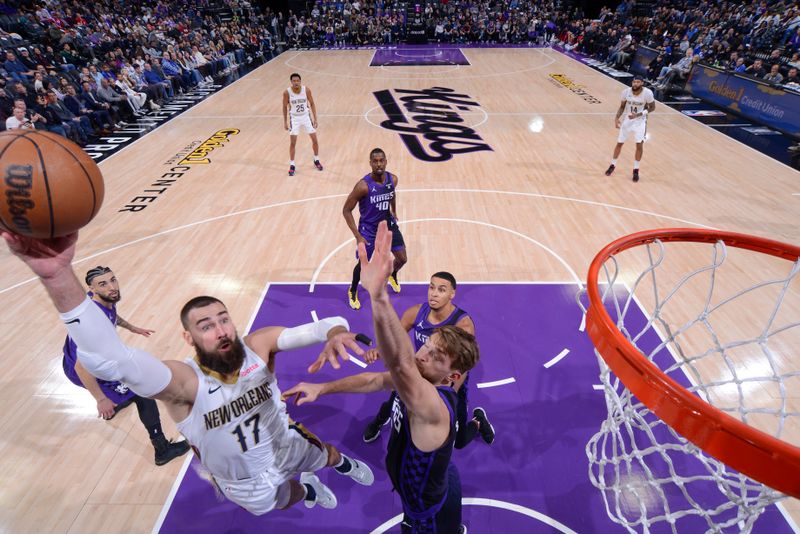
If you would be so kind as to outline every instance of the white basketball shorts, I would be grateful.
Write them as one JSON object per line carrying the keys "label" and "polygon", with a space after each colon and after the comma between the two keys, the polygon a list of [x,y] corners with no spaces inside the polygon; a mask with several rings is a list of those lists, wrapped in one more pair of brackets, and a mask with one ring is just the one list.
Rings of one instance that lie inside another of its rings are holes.
{"label": "white basketball shorts", "polygon": [[288,504],[290,496],[290,480],[298,476],[303,472],[314,472],[326,466],[328,458],[327,450],[319,439],[300,424],[290,420],[289,431],[287,440],[276,453],[276,465],[257,476],[241,481],[231,481],[215,478],[218,487],[228,499],[255,515],[262,515],[275,509],[284,507]]}

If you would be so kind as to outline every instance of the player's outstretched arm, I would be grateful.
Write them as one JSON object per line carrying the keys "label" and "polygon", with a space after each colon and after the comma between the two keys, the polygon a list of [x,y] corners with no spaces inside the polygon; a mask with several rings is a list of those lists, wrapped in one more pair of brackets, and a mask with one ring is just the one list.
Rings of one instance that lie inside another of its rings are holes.
{"label": "player's outstretched arm", "polygon": [[386,290],[387,280],[393,269],[393,256],[391,252],[391,243],[392,235],[384,221],[379,224],[374,251],[371,260],[367,260],[366,247],[361,243],[358,250],[362,273],[361,283],[370,293],[374,325],[378,349],[386,367],[391,375],[395,388],[409,410],[418,421],[426,425],[437,425],[448,417],[447,408],[433,385],[421,375],[415,363],[414,350],[410,340],[393,307]]}
{"label": "player's outstretched arm", "polygon": [[376,373],[372,372],[365,372],[340,379],[335,381],[317,384],[302,382],[283,392],[282,397],[285,401],[293,396],[295,404],[300,405],[313,402],[321,396],[336,393],[368,393],[385,389],[389,390],[393,389],[393,383],[389,372]]}
{"label": "player's outstretched arm", "polygon": [[167,402],[192,403],[196,395],[197,380],[190,368],[181,362],[171,362],[167,365],[147,352],[125,346],[117,335],[115,328],[103,313],[85,294],[71,266],[78,234],[50,240],[40,240],[1,232],[11,252],[22,260],[38,277],[50,296],[78,349],[77,353],[80,364],[94,376],[106,380],[125,382],[139,396],[158,398]]}
{"label": "player's outstretched arm", "polygon": [[130,323],[126,320],[121,317],[122,316],[117,315],[117,320],[116,325],[122,328],[129,330],[130,332],[148,337],[155,332],[154,330],[138,327]]}
{"label": "player's outstretched arm", "polygon": [[317,372],[327,362],[336,369],[341,368],[338,359],[349,360],[348,348],[358,355],[363,355],[364,351],[356,342],[357,334],[349,332],[349,324],[343,317],[331,317],[291,328],[276,326],[262,328],[245,337],[245,343],[259,355],[265,362],[269,362],[271,356],[281,351],[286,351],[306,347],[320,343],[325,343],[322,351],[317,359],[308,369],[311,373]]}

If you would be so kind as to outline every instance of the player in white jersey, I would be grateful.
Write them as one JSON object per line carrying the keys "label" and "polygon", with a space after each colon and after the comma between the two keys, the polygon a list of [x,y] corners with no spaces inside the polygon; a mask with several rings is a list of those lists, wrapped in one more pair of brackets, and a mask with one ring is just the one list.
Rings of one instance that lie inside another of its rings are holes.
{"label": "player in white jersey", "polygon": [[317,124],[317,113],[311,90],[305,86],[301,84],[301,75],[294,73],[290,75],[291,86],[284,91],[283,98],[283,109],[284,125],[290,136],[290,164],[288,175],[292,177],[295,173],[295,153],[297,137],[302,128],[310,135],[314,157],[314,165],[320,172],[324,169],[319,160],[319,146],[316,132]]}
{"label": "player in white jersey", "polygon": [[225,306],[214,297],[197,297],[189,301],[181,311],[184,338],[197,354],[192,361],[160,360],[144,351],[124,345],[106,316],[84,293],[72,269],[77,234],[51,240],[38,240],[2,231],[2,235],[12,252],[23,260],[39,278],[48,292],[77,347],[77,356],[82,366],[98,379],[123,381],[138,395],[162,401],[220,490],[231,500],[256,515],[288,507],[303,500],[308,508],[318,504],[326,508],[336,507],[336,497],[312,472],[328,465],[364,485],[371,485],[375,479],[368,466],[342,454],[332,445],[323,443],[288,417],[274,374],[275,356],[278,352],[325,342],[324,350],[308,370],[315,373],[327,362],[338,369],[337,356],[347,360],[347,347],[361,356],[364,352],[355,342],[355,335],[347,331],[347,321],[336,316],[293,328],[264,327],[240,339]]}
{"label": "player in white jersey", "polygon": [[643,145],[646,137],[647,121],[647,115],[655,109],[655,100],[651,90],[642,86],[644,81],[642,76],[637,75],[633,77],[632,87],[623,89],[621,97],[621,103],[615,118],[615,126],[620,130],[617,142],[610,165],[605,173],[608,177],[614,172],[618,158],[624,143],[629,136],[633,135],[636,145],[635,159],[632,179],[635,183],[639,181],[639,167],[643,152]]}

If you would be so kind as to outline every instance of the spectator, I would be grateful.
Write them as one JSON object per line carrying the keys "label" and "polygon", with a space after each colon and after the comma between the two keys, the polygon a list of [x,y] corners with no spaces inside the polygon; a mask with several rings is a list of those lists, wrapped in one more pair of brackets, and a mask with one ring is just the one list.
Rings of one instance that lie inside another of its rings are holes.
{"label": "spectator", "polygon": [[6,51],[6,59],[3,65],[4,69],[12,79],[21,82],[27,82],[29,78],[33,77],[33,70],[20,61],[12,51]]}
{"label": "spectator", "polygon": [[[47,104],[47,98],[45,94],[38,94],[32,109],[31,119],[36,118],[36,124],[41,124],[44,129],[62,136],[68,138],[67,132],[54,112]],[[19,101],[17,105],[25,106],[24,102]]]}
{"label": "spectator", "polygon": [[13,108],[12,115],[5,120],[5,127],[7,130],[24,129],[34,129],[34,123],[25,116],[25,110],[20,107]]}
{"label": "spectator", "polygon": [[798,67],[793,67],[789,69],[786,79],[782,82],[785,84],[793,84],[800,85],[800,78],[798,78]]}
{"label": "spectator", "polygon": [[153,70],[152,65],[147,61],[144,66],[143,78],[148,85],[158,85],[164,88],[169,99],[175,95],[174,94],[173,88],[171,83],[163,78]]}
{"label": "spectator", "polygon": [[107,134],[111,132],[113,127],[113,122],[108,112],[102,109],[95,111],[86,107],[86,103],[78,95],[75,87],[71,85],[67,87],[67,94],[63,100],[63,104],[76,116],[87,116],[100,130],[101,135]]}
{"label": "spectator", "polygon": [[676,77],[685,78],[692,68],[694,54],[692,48],[687,48],[684,57],[674,65],[662,68],[657,81],[655,88],[662,90],[668,87]]}
{"label": "spectator", "polygon": [[773,64],[769,73],[765,74],[763,78],[765,82],[772,84],[778,85],[782,83],[783,79],[783,75],[779,72],[780,68],[780,64]]}
{"label": "spectator", "polygon": [[745,73],[757,78],[762,78],[765,76],[766,72],[763,67],[763,63],[761,59],[756,59],[753,64],[745,69]]}
{"label": "spectator", "polygon": [[94,133],[88,118],[84,116],[76,116],[58,99],[55,91],[50,90],[47,94],[47,107],[51,109],[67,132],[69,136],[78,142],[85,144]]}
{"label": "spectator", "polygon": [[116,116],[121,115],[121,104],[127,101],[127,95],[117,93],[112,87],[106,78],[102,78],[100,85],[96,92],[97,97],[99,101],[108,104],[113,109]]}

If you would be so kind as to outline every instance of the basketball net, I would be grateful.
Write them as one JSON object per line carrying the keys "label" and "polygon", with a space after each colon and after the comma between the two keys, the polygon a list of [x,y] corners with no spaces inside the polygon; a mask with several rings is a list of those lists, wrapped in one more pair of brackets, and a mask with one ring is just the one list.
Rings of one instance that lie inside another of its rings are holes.
{"label": "basketball net", "polygon": [[[738,234],[692,230],[667,230],[636,233],[611,243],[593,261],[587,289],[580,292],[577,300],[586,313],[587,331],[595,344],[608,416],[586,446],[591,483],[601,491],[609,518],[632,532],[648,532],[658,523],[657,531],[688,532],[749,532],[764,509],[787,495],[800,496],[800,450],[784,440],[798,441],[800,422],[797,401],[800,382],[797,360],[800,355],[800,248]],[[588,293],[589,306],[584,308],[582,296]],[[674,263],[667,260],[671,255],[679,256]],[[736,279],[731,283],[721,281],[726,277]]]}

